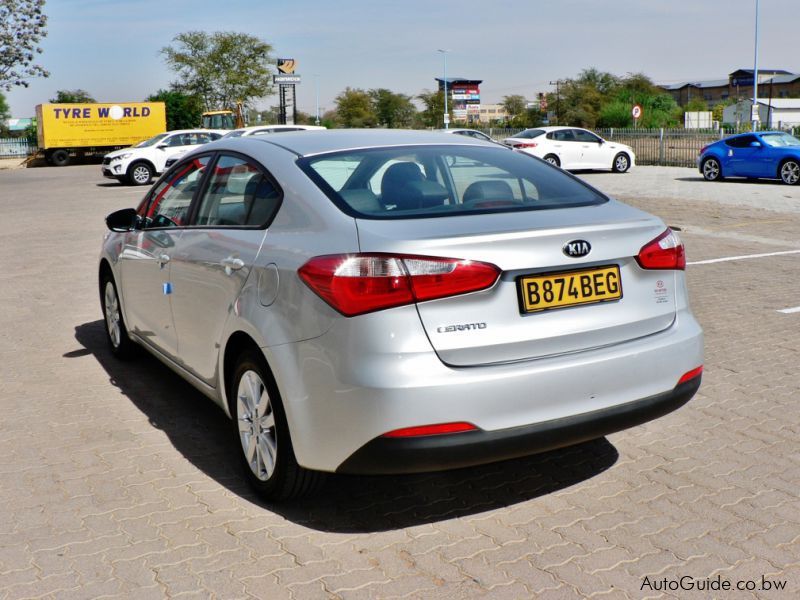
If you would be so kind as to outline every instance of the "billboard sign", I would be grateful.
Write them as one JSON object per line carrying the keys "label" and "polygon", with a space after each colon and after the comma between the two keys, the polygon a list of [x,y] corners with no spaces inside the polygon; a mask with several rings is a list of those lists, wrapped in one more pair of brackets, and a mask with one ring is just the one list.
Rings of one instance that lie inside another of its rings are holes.
{"label": "billboard sign", "polygon": [[295,59],[289,58],[277,58],[277,68],[280,73],[289,75],[294,73],[297,65]]}

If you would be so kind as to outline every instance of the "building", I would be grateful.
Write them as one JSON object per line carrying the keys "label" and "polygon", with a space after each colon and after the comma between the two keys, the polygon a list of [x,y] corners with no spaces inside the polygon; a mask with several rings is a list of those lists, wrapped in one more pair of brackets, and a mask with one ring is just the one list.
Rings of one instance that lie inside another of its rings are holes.
{"label": "building", "polygon": [[471,80],[455,77],[450,77],[446,79],[440,78],[436,78],[440,91],[444,91],[445,81],[447,86],[447,94],[448,108],[455,121],[464,121],[468,123],[477,123],[480,118],[480,91],[479,87],[483,80]]}
{"label": "building", "polygon": [[[760,122],[770,129],[787,129],[800,127],[800,99],[780,98],[767,99],[761,98],[758,102]],[[752,100],[746,99],[724,108],[723,113],[723,123],[740,127],[750,125]]]}
{"label": "building", "polygon": [[[667,85],[659,86],[671,95],[680,106],[684,106],[694,99],[701,99],[709,105],[713,105],[730,100],[739,100],[753,97],[754,73],[753,69],[738,69],[728,75],[728,79],[683,82]],[[766,69],[758,69],[758,76],[759,96],[770,98],[785,98],[800,97],[800,74],[795,74],[784,70]]]}
{"label": "building", "polygon": [[480,104],[479,118],[480,124],[487,124],[498,121],[505,121],[510,117],[503,104]]}

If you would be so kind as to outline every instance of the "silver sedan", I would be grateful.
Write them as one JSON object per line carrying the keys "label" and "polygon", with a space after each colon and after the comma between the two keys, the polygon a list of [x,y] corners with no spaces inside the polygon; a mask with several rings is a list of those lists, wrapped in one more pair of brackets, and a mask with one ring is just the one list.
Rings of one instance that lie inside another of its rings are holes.
{"label": "silver sedan", "polygon": [[700,386],[703,360],[702,332],[687,306],[684,245],[660,219],[614,200],[540,159],[467,137],[424,132],[344,130],[220,140],[193,150],[161,177],[137,207],[111,213],[99,263],[100,294],[111,351],[121,359],[144,347],[228,412],[246,478],[265,498],[288,499],[317,489],[325,472],[376,474],[434,471],[512,458],[593,439],[656,418],[685,404]]}

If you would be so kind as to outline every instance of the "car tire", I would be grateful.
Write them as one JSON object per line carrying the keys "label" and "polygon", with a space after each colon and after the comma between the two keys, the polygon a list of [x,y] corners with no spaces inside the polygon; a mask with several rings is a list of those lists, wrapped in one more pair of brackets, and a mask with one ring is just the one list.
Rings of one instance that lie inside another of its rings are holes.
{"label": "car tire", "polygon": [[547,154],[544,158],[545,161],[555,166],[560,167],[561,163],[560,164],[560,160],[557,155],[551,154]]}
{"label": "car tire", "polygon": [[628,171],[630,167],[630,157],[625,152],[620,152],[615,156],[612,164],[612,168],[613,172],[620,173],[624,173]]}
{"label": "car tire", "polygon": [[792,158],[781,163],[779,170],[779,177],[784,184],[791,185],[796,185],[800,179],[800,163]]}
{"label": "car tire", "polygon": [[711,157],[706,159],[702,162],[701,169],[704,178],[708,181],[718,181],[724,178],[723,177],[720,162],[715,158]]}
{"label": "car tire", "polygon": [[228,396],[234,431],[240,451],[239,456],[245,477],[252,488],[265,500],[287,500],[309,495],[321,487],[325,477],[323,473],[309,470],[299,466],[295,458],[283,405],[273,378],[262,356],[252,350],[240,355],[233,372]]}
{"label": "car tire", "polygon": [[152,179],[153,174],[153,170],[147,163],[141,162],[136,162],[129,166],[127,173],[127,181],[132,185],[148,185]]}
{"label": "car tire", "polygon": [[101,278],[100,290],[101,306],[103,311],[106,336],[112,354],[117,358],[126,359],[133,357],[136,352],[136,347],[129,337],[122,312],[117,288],[113,276],[107,271]]}
{"label": "car tire", "polygon": [[68,165],[70,161],[70,156],[68,151],[63,149],[58,149],[51,153],[49,161],[53,166],[59,167]]}

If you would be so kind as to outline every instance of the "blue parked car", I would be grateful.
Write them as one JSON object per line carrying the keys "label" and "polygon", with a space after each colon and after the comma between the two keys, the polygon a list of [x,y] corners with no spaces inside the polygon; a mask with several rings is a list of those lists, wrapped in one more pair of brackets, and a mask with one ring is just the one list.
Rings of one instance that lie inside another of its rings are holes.
{"label": "blue parked car", "polygon": [[800,140],[785,132],[770,131],[741,134],[729,137],[704,147],[700,152],[697,162],[700,171],[707,181],[717,181],[727,177],[738,177],[779,179],[789,185],[797,184],[800,179]]}

